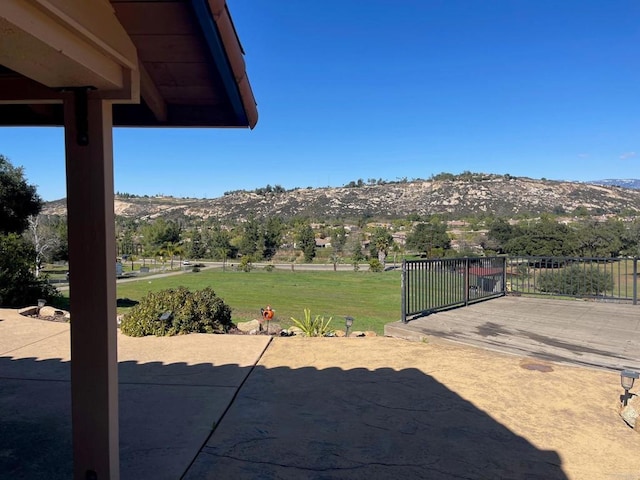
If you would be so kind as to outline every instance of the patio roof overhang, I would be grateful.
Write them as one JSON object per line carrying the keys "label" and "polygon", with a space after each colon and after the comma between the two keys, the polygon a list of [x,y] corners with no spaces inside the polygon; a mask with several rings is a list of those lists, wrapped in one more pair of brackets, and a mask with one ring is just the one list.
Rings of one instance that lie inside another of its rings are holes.
{"label": "patio roof overhang", "polygon": [[101,97],[113,99],[113,126],[224,127],[255,127],[258,118],[255,100],[246,73],[242,49],[225,0],[2,0],[0,13],[0,126],[55,126],[64,124],[63,97],[65,89],[88,87],[100,92]]}
{"label": "patio roof overhang", "polygon": [[256,105],[245,71],[242,49],[224,0],[0,0],[0,126],[64,126],[65,139],[71,315],[71,384],[74,479],[119,479],[118,393],[113,155],[112,126],[160,127],[254,127],[257,121]]}

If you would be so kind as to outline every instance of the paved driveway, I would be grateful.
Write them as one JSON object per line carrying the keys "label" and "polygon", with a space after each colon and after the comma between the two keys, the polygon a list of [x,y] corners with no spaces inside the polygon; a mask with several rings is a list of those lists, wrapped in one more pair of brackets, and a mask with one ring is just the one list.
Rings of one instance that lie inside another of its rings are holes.
{"label": "paved driveway", "polygon": [[414,340],[425,338],[441,338],[509,353],[531,356],[556,362],[617,370],[628,368],[635,370],[640,370],[640,306],[577,300],[557,300],[523,297],[507,296],[418,318],[407,323],[396,322],[385,326],[385,335]]}

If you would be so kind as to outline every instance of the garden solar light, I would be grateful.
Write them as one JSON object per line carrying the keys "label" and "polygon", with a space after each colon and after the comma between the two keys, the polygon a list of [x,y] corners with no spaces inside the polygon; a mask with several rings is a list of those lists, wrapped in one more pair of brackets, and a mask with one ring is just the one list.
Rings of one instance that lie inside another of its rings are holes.
{"label": "garden solar light", "polygon": [[622,387],[625,391],[623,405],[625,406],[627,405],[627,401],[629,397],[629,390],[633,387],[634,381],[640,377],[640,374],[637,372],[629,370],[622,370],[621,373],[621,383]]}
{"label": "garden solar light", "polygon": [[346,337],[350,336],[349,335],[349,331],[353,324],[354,318],[350,316],[346,316],[345,319],[346,333]]}

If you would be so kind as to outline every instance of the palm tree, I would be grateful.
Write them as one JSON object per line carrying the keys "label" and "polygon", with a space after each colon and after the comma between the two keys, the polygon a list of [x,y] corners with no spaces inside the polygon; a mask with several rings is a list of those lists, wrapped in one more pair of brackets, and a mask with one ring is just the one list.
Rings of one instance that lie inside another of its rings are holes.
{"label": "palm tree", "polygon": [[174,257],[182,255],[184,251],[182,246],[180,243],[172,242],[165,243],[159,250],[158,253],[159,255],[170,257],[170,268],[172,271],[173,267]]}
{"label": "palm tree", "polygon": [[386,228],[382,227],[376,227],[372,236],[372,241],[378,253],[378,259],[382,265],[384,270],[386,261],[386,257],[389,249],[393,242],[393,238],[390,232]]}

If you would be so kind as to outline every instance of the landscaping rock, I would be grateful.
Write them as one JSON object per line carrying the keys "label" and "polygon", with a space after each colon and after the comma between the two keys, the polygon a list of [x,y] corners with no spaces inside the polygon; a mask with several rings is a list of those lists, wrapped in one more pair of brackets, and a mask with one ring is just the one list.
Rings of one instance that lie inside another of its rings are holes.
{"label": "landscaping rock", "polygon": [[255,319],[247,322],[238,322],[237,327],[238,330],[244,333],[247,333],[251,334],[251,332],[255,330],[256,332],[260,330],[260,323],[259,321]]}
{"label": "landscaping rock", "polygon": [[628,401],[625,407],[621,402],[620,411],[620,415],[626,423],[640,433],[640,422],[638,419],[640,416],[640,396],[632,394],[631,398]]}
{"label": "landscaping rock", "polygon": [[337,337],[345,337],[346,334],[344,330],[337,330],[335,331],[334,332],[334,336]]}
{"label": "landscaping rock", "polygon": [[40,317],[46,317],[63,316],[64,312],[55,308],[51,306],[45,306],[40,309],[39,314]]}
{"label": "landscaping rock", "polygon": [[301,335],[303,334],[302,330],[298,327],[294,326],[291,326],[288,330],[289,332],[293,332],[295,336],[296,335]]}
{"label": "landscaping rock", "polygon": [[377,335],[377,333],[373,331],[365,331],[364,333],[366,337],[376,337]]}
{"label": "landscaping rock", "polygon": [[60,322],[70,322],[70,313],[67,311],[55,308],[51,306],[45,306],[41,308],[36,306],[28,307],[17,310],[22,315],[41,320]]}

